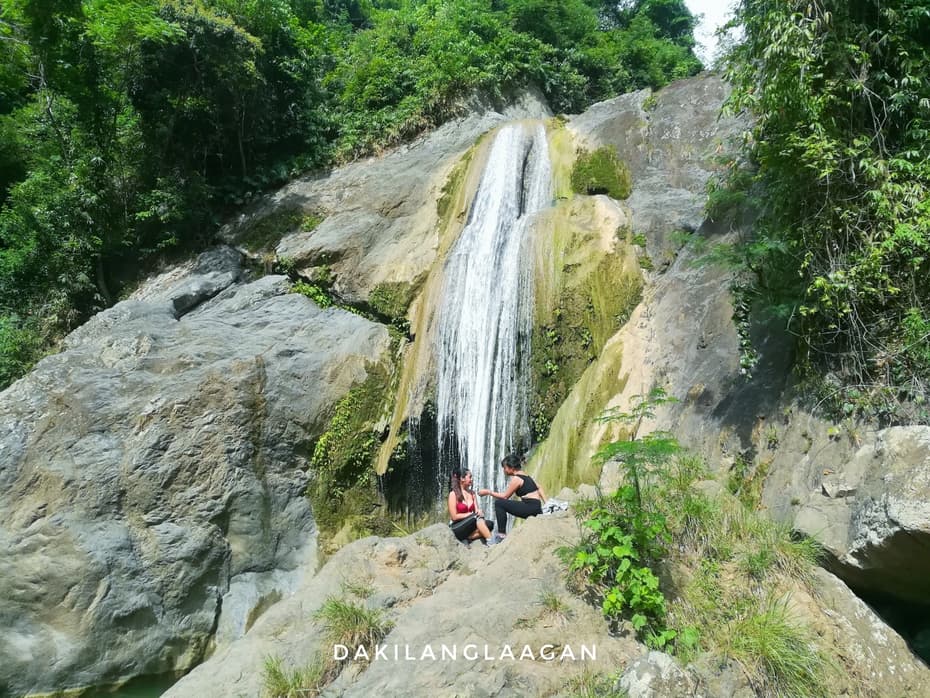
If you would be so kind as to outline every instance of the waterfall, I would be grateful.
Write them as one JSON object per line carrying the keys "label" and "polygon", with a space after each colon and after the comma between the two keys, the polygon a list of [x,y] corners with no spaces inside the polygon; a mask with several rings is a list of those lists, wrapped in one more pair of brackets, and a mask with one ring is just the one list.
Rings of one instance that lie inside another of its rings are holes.
{"label": "waterfall", "polygon": [[437,418],[441,476],[447,476],[454,464],[472,470],[477,486],[497,488],[504,482],[499,461],[508,452],[529,445],[528,399],[530,342],[533,325],[533,243],[530,225],[535,214],[551,202],[550,167],[545,129],[541,124],[517,124],[504,126],[495,137],[464,227],[446,261],[437,332]]}

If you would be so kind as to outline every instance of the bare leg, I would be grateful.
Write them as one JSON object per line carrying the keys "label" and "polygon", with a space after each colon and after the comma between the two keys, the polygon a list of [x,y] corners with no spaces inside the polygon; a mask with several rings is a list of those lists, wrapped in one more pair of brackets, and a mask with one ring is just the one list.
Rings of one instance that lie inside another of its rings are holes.
{"label": "bare leg", "polygon": [[477,531],[483,539],[488,540],[491,538],[491,532],[485,520],[480,518],[477,523]]}

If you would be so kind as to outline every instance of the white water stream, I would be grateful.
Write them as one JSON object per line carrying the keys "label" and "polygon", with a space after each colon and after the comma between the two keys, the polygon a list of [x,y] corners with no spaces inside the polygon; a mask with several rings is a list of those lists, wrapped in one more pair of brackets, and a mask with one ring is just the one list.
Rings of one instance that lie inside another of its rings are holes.
{"label": "white water stream", "polygon": [[437,422],[441,473],[448,473],[455,463],[473,472],[477,487],[499,488],[504,481],[499,462],[505,454],[529,445],[528,399],[530,343],[533,324],[533,246],[531,221],[536,213],[551,204],[551,174],[546,134],[542,123],[516,123],[501,128],[495,138],[465,226],[447,258],[437,337]]}

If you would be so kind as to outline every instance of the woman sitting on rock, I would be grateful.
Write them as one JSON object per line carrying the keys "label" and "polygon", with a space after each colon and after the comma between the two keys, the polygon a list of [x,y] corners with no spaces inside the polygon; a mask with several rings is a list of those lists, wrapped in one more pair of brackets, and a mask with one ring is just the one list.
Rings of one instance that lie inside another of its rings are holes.
{"label": "woman sitting on rock", "polygon": [[[506,536],[507,518],[508,513],[520,518],[526,518],[541,514],[545,496],[544,492],[530,476],[522,472],[523,463],[521,458],[515,454],[510,454],[503,459],[501,464],[505,474],[510,477],[507,487],[503,492],[496,492],[486,489],[480,489],[478,493],[481,496],[489,495],[495,498],[494,507],[498,530],[497,538],[502,539]],[[515,494],[520,498],[520,502],[509,499]]]}
{"label": "woman sitting on rock", "polygon": [[486,544],[490,544],[493,522],[487,522],[484,518],[483,512],[478,508],[476,497],[472,489],[472,473],[467,470],[461,475],[454,471],[452,475],[452,489],[448,497],[448,508],[450,519],[450,528],[458,540],[464,542],[481,538]]}

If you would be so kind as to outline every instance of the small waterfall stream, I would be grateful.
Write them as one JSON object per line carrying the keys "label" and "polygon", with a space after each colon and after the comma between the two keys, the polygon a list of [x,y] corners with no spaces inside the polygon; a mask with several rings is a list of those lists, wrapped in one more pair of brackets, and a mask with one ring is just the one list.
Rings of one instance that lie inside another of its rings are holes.
{"label": "small waterfall stream", "polygon": [[533,243],[530,225],[535,214],[551,202],[551,174],[546,134],[542,123],[518,123],[505,126],[496,135],[464,228],[446,260],[436,343],[437,361],[437,416],[440,474],[447,475],[455,465],[472,470],[477,487],[499,488],[504,479],[498,463],[506,453],[529,445],[528,403],[530,342],[533,323]]}

